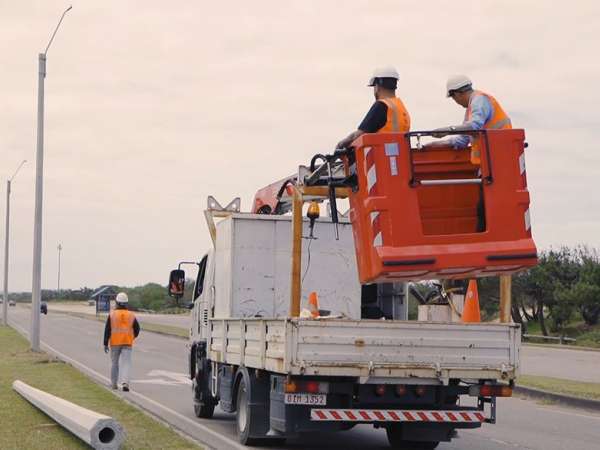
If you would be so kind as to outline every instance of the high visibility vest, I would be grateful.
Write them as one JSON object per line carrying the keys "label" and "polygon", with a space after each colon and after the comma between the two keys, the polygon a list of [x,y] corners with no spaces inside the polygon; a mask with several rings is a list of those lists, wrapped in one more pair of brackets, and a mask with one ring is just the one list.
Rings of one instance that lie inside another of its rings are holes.
{"label": "high visibility vest", "polygon": [[387,107],[387,114],[386,125],[377,131],[378,133],[391,132],[408,132],[410,129],[410,117],[402,101],[396,97],[380,99]]}
{"label": "high visibility vest", "polygon": [[133,327],[135,319],[135,315],[132,312],[125,309],[117,309],[110,312],[110,321],[111,327],[110,346],[132,346],[134,339],[134,331]]}
{"label": "high visibility vest", "polygon": [[[465,122],[472,120],[472,110],[471,108],[472,102],[476,96],[483,95],[490,101],[492,108],[492,116],[483,124],[483,129],[512,129],[511,121],[509,117],[494,97],[481,91],[474,91],[469,100],[469,103],[465,115]],[[472,165],[481,165],[481,144],[479,134],[472,139],[471,154],[470,156]]]}

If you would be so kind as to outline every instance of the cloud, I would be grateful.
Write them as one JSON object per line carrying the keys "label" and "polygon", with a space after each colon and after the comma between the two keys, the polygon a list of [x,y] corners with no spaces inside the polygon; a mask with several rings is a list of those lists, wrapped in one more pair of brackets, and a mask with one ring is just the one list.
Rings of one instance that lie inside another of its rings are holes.
{"label": "cloud", "polygon": [[[463,111],[444,97],[445,77],[452,73],[468,72],[478,87],[498,97],[517,125],[525,128],[530,146],[527,156],[535,238],[540,246],[580,241],[599,246],[597,224],[600,201],[592,194],[598,175],[599,160],[595,140],[598,118],[600,66],[593,57],[600,34],[600,3],[580,0],[564,8],[550,8],[544,1],[469,1],[457,9],[455,2],[360,1],[334,2],[317,1],[208,3],[186,2],[174,6],[158,0],[76,2],[50,50],[46,83],[46,122],[43,286],[54,287],[57,242],[63,242],[63,284],[69,288],[104,283],[137,284],[149,281],[163,282],[169,268],[181,259],[197,259],[210,245],[202,213],[209,193],[224,203],[240,194],[247,210],[257,189],[294,171],[315,153],[329,151],[338,140],[356,126],[372,102],[372,92],[364,86],[374,66],[393,63],[401,73],[400,93],[410,111],[415,128],[425,129],[460,122]],[[29,160],[13,189],[11,289],[30,290],[31,276],[37,53],[43,48],[64,4],[55,0],[20,2],[1,0],[0,49],[2,105],[0,109],[0,176],[3,180],[24,157]]]}

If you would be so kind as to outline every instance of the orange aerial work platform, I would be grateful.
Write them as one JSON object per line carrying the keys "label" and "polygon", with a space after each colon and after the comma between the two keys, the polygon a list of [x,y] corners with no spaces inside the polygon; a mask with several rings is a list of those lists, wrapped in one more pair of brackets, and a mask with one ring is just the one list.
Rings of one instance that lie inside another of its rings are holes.
{"label": "orange aerial work platform", "polygon": [[473,144],[481,149],[481,165],[471,164],[470,148],[457,150],[451,147],[424,147],[420,145],[421,137],[432,134],[427,132],[364,134],[353,143],[354,151],[344,156],[347,177],[355,176],[356,184],[350,197],[350,217],[353,227],[360,281],[364,283],[447,278],[467,278],[510,274],[537,265],[537,250],[532,238],[524,154],[524,131],[520,129],[471,131]]}

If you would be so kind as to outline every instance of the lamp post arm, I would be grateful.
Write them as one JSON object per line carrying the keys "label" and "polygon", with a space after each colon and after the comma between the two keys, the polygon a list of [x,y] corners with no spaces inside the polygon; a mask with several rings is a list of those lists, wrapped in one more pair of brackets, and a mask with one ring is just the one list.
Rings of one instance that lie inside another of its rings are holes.
{"label": "lamp post arm", "polygon": [[62,22],[67,12],[69,12],[72,8],[72,6],[69,6],[63,13],[52,35],[44,52],[44,55],[46,55],[53,41]]}

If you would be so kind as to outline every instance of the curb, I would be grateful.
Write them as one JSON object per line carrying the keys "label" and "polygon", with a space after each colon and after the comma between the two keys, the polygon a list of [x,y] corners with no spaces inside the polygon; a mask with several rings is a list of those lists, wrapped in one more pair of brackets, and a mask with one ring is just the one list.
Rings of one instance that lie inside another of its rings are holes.
{"label": "curb", "polygon": [[573,407],[596,411],[600,411],[600,401],[598,400],[585,399],[562,394],[553,393],[551,392],[533,388],[521,386],[514,386],[513,392],[530,398],[542,400],[549,400],[567,405]]}

